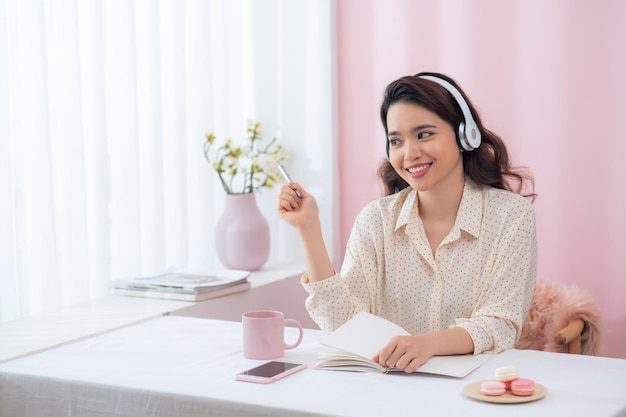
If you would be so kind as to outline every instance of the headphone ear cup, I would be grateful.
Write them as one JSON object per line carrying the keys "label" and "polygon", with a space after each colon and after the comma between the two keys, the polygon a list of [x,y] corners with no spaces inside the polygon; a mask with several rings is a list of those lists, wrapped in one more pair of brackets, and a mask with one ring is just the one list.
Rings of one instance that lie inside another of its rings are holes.
{"label": "headphone ear cup", "polygon": [[477,126],[473,123],[468,123],[468,124],[461,122],[459,125],[458,134],[457,138],[458,146],[462,149],[466,151],[472,151],[478,148],[481,144],[481,135],[479,130]]}
{"label": "headphone ear cup", "polygon": [[482,140],[481,136],[480,131],[476,125],[472,123],[467,124],[461,122],[458,129],[456,139],[457,144],[462,150],[470,152],[479,147]]}
{"label": "headphone ear cup", "polygon": [[460,122],[458,126],[456,134],[457,144],[460,149],[467,151],[471,151],[473,149],[468,149],[466,143],[465,127],[465,123],[464,122]]}

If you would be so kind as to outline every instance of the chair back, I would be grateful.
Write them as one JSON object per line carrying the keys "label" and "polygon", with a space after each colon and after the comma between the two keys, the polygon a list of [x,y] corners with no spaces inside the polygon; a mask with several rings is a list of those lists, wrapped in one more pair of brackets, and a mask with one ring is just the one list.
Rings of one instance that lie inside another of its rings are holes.
{"label": "chair back", "polygon": [[536,285],[529,312],[524,322],[520,338],[514,346],[518,349],[531,349],[544,351],[578,353],[589,355],[598,355],[600,337],[602,326],[602,317],[597,304],[590,294],[581,288],[571,285],[549,283],[538,281]]}

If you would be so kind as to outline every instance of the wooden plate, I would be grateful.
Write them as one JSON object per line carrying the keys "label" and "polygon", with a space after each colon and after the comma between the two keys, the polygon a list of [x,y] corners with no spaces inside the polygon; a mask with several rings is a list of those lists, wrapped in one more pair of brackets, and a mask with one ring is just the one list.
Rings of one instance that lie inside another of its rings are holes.
{"label": "wooden plate", "polygon": [[531,396],[519,396],[513,395],[508,389],[503,395],[497,396],[491,396],[485,395],[480,392],[480,386],[485,381],[479,381],[468,384],[464,387],[463,392],[464,394],[473,399],[486,402],[507,404],[522,403],[530,402],[542,399],[547,393],[547,388],[539,383],[535,383],[535,393]]}

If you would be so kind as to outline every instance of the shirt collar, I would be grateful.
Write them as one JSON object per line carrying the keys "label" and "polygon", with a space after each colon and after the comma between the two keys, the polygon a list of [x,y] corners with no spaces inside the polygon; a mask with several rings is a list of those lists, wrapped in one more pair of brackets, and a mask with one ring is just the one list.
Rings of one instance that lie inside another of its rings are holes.
{"label": "shirt collar", "polygon": [[[466,177],[461,201],[458,212],[455,226],[476,238],[479,236],[482,216],[482,193],[481,188],[470,179]],[[419,209],[417,191],[408,187],[398,194],[399,199],[396,201],[403,201],[399,215],[396,223],[395,230],[407,225],[412,216],[419,216]]]}
{"label": "shirt collar", "polygon": [[472,235],[473,237],[478,238],[480,231],[481,223],[482,219],[483,205],[482,191],[480,187],[470,179],[466,177],[465,182],[464,189],[459,209],[457,214],[456,225],[462,230]]}
{"label": "shirt collar", "polygon": [[414,210],[416,219],[419,215],[419,210],[417,202],[417,192],[410,187],[408,187],[398,193],[398,197],[397,202],[401,202],[401,207],[399,215],[397,219],[395,229],[396,231],[400,228],[407,225],[411,216],[411,215]]}

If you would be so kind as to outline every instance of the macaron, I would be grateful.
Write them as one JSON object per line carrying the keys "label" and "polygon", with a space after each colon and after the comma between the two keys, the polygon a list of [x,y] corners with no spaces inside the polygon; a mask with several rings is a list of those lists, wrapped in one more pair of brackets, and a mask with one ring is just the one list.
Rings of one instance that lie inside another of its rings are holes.
{"label": "macaron", "polygon": [[518,368],[514,366],[504,366],[502,367],[496,368],[495,373],[495,377],[497,381],[504,382],[506,389],[511,389],[511,382],[519,378],[520,374]]}
{"label": "macaron", "polygon": [[519,378],[511,382],[511,390],[512,394],[519,396],[532,396],[535,391],[535,383],[532,379],[524,378]]}
{"label": "macaron", "polygon": [[492,396],[496,396],[503,395],[506,391],[504,382],[489,380],[481,383],[480,388],[480,392],[485,395]]}

